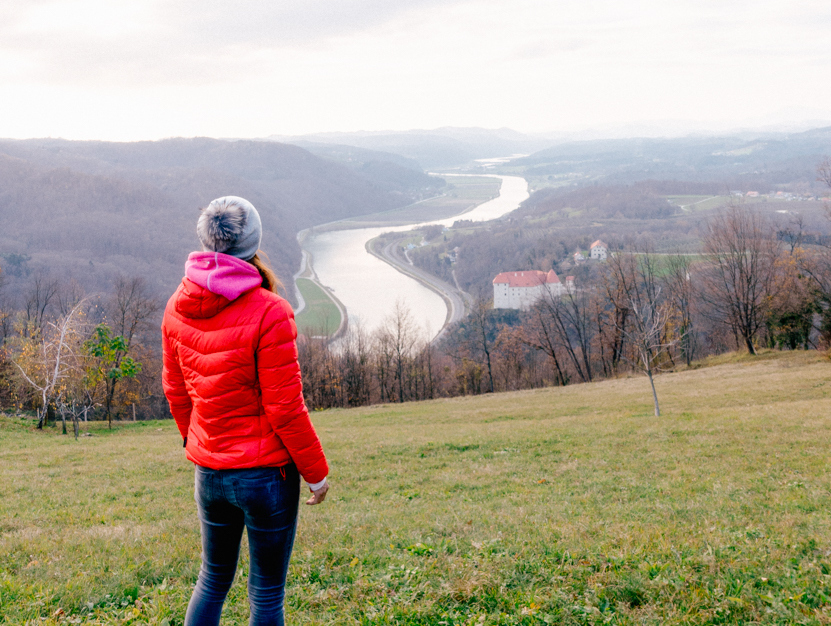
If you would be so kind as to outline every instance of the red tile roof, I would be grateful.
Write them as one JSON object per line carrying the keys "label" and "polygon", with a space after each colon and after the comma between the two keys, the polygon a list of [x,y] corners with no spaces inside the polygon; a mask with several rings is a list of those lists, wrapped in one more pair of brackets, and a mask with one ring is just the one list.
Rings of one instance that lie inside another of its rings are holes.
{"label": "red tile roof", "polygon": [[595,242],[591,244],[590,249],[592,249],[596,247],[597,246],[601,246],[608,249],[608,246],[601,240],[596,240]]}
{"label": "red tile roof", "polygon": [[559,278],[555,272],[551,270],[547,273],[537,270],[526,270],[528,271],[506,272],[498,274],[493,280],[493,284],[503,284],[507,283],[511,288],[522,287],[535,287],[544,284],[552,284],[560,282]]}

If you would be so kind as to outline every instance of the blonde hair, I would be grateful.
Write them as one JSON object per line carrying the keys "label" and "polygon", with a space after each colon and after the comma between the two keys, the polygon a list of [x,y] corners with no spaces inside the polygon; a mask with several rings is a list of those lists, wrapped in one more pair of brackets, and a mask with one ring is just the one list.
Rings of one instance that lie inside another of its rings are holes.
{"label": "blonde hair", "polygon": [[271,267],[268,257],[262,250],[258,250],[252,258],[248,260],[258,271],[262,279],[262,287],[274,293],[279,293],[279,291],[285,288]]}

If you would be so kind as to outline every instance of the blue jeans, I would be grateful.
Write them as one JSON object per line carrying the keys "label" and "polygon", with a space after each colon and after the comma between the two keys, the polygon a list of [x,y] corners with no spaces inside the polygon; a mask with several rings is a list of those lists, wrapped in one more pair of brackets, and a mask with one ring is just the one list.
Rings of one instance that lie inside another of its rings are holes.
{"label": "blue jeans", "polygon": [[197,466],[195,473],[195,495],[201,527],[202,545],[202,564],[197,583],[187,608],[184,626],[217,626],[225,599],[235,576],[243,528],[247,528],[250,557],[248,589],[250,609],[249,626],[284,626],[283,607],[285,581],[296,529],[300,488],[299,474],[294,464],[278,467],[231,470],[214,470]]}

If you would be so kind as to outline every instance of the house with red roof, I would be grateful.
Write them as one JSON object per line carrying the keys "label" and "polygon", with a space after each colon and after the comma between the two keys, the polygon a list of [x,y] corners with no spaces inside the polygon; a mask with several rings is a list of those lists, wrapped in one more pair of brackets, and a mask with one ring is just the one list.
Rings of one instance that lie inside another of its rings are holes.
{"label": "house with red roof", "polygon": [[607,258],[608,250],[608,246],[601,240],[596,240],[590,247],[590,258],[596,260],[604,260]]}
{"label": "house with red roof", "polygon": [[568,278],[572,281],[564,286],[554,270],[547,272],[536,270],[526,270],[524,271],[502,272],[493,279],[494,299],[494,308],[526,310],[545,295],[561,296],[565,291],[573,289],[573,277]]}

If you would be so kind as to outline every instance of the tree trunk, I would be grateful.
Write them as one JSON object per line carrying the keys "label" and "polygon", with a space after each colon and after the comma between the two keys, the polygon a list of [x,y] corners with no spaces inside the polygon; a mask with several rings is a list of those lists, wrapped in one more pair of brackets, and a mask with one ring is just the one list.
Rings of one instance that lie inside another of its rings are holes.
{"label": "tree trunk", "polygon": [[491,360],[489,351],[485,351],[486,356],[488,373],[489,383],[489,392],[494,394],[494,384],[492,370]]}
{"label": "tree trunk", "polygon": [[654,413],[656,417],[660,417],[660,409],[652,372],[650,367],[647,372],[651,386],[654,402]]}
{"label": "tree trunk", "polygon": [[753,355],[757,355],[757,352],[753,343],[752,339],[749,335],[745,335],[745,340],[746,344],[749,354]]}

